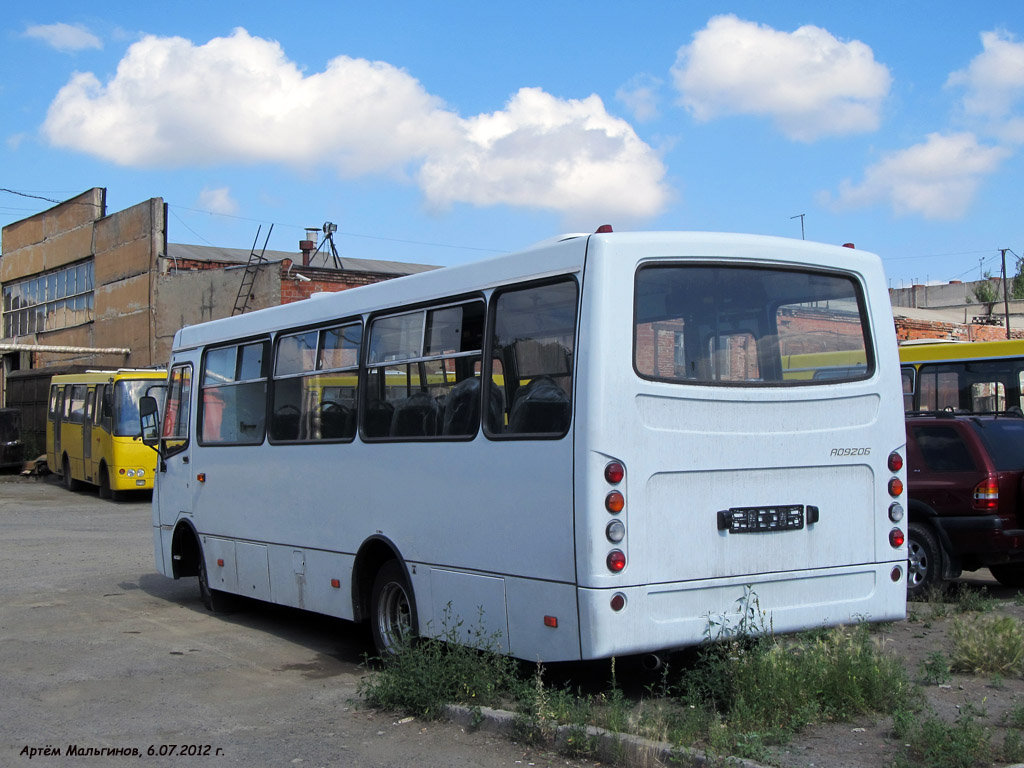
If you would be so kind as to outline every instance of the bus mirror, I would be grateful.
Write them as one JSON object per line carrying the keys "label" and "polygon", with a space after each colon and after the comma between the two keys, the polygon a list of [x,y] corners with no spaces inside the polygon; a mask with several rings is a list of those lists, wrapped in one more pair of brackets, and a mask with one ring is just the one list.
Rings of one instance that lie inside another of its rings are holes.
{"label": "bus mirror", "polygon": [[159,433],[159,409],[157,401],[153,396],[145,396],[140,399],[140,412],[141,432],[144,444],[158,450],[160,436]]}

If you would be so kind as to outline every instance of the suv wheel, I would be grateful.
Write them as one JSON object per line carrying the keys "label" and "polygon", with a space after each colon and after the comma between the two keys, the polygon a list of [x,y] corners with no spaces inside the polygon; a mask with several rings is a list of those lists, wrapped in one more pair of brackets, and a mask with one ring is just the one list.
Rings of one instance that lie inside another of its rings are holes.
{"label": "suv wheel", "polygon": [[919,523],[911,523],[909,527],[908,542],[908,597],[920,597],[934,587],[938,587],[942,581],[942,550],[934,533],[928,525]]}
{"label": "suv wheel", "polygon": [[1024,587],[1024,563],[1012,563],[1008,564],[994,565],[988,567],[993,576],[1001,585],[1016,588]]}

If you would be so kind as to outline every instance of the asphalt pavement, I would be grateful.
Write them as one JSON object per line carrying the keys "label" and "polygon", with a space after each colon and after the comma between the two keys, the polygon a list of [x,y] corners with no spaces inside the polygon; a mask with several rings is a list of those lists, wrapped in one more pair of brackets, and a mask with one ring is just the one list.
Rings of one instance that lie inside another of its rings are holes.
{"label": "asphalt pavement", "polygon": [[99,499],[94,491],[69,493],[52,478],[24,478],[10,474],[0,476],[0,766],[138,765],[309,766],[437,767],[583,765],[450,723],[426,722],[364,709],[357,698],[357,683],[367,672],[363,658],[373,650],[365,629],[347,622],[260,603],[246,603],[229,615],[212,615],[201,605],[195,578],[172,580],[156,573],[153,563],[151,510],[148,498],[116,503]]}

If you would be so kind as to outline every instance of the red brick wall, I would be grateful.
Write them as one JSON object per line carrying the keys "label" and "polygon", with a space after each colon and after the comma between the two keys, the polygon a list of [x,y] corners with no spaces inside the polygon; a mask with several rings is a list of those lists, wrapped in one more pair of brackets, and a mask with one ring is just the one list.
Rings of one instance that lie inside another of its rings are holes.
{"label": "red brick wall", "polygon": [[[1005,326],[948,323],[896,317],[895,326],[898,340],[935,339],[951,339],[969,341],[1003,340],[1007,338]],[[1024,330],[1011,329],[1011,338],[1024,340]]]}

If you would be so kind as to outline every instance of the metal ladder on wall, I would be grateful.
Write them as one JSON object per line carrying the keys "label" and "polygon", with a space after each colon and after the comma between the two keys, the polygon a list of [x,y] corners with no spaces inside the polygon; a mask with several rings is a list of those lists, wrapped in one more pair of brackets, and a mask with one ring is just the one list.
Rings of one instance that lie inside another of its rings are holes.
{"label": "metal ladder on wall", "polygon": [[269,238],[273,228],[272,223],[261,251],[258,255],[255,250],[261,229],[260,225],[244,271],[241,283],[232,312],[232,316],[244,313],[248,308],[248,303],[252,297],[252,288],[261,267],[269,262],[264,256]]}

